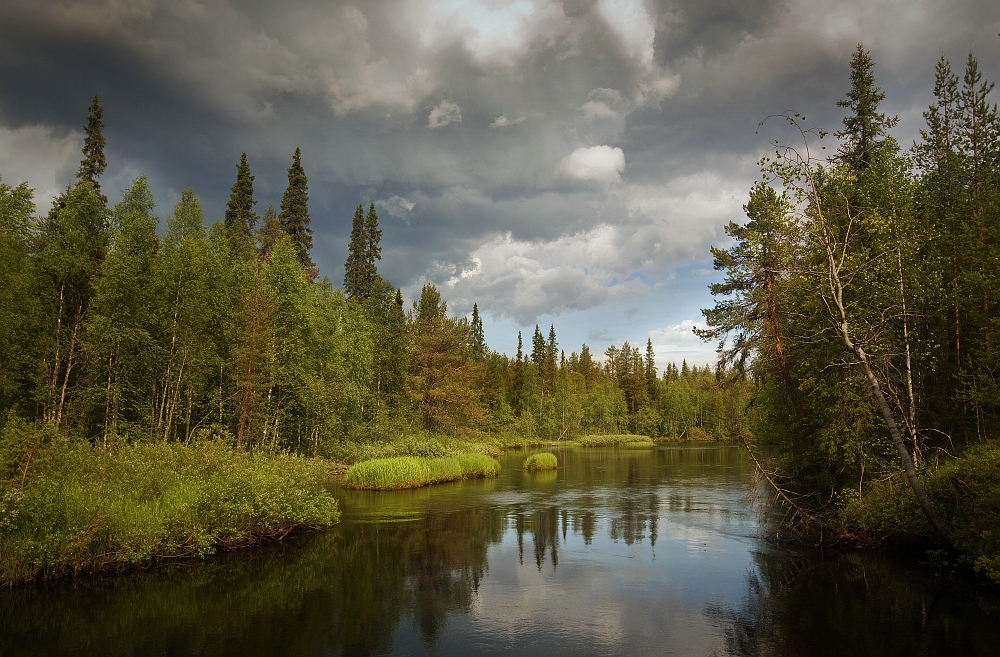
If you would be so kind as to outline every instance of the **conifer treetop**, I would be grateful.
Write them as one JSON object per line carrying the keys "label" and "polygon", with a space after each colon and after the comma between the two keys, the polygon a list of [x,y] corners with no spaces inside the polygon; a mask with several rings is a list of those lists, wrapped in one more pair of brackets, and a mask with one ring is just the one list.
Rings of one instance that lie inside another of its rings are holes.
{"label": "conifer treetop", "polygon": [[850,61],[852,86],[845,99],[838,101],[837,106],[849,109],[852,113],[843,119],[844,129],[834,134],[843,142],[838,151],[838,158],[854,171],[861,171],[868,168],[878,151],[880,145],[887,135],[887,130],[895,126],[899,120],[897,116],[890,117],[878,111],[879,105],[885,98],[885,93],[876,86],[873,71],[874,63],[869,52],[865,50],[862,44],[859,44]]}
{"label": "conifer treetop", "polygon": [[255,178],[251,173],[247,160],[246,154],[244,151],[237,166],[237,177],[232,188],[225,213],[224,224],[227,230],[234,235],[239,234],[251,240],[257,223],[258,217],[252,208],[257,202],[253,197],[253,182]]}
{"label": "conifer treetop", "polygon": [[300,263],[306,269],[312,269],[314,265],[308,252],[312,247],[312,230],[310,226],[311,219],[308,212],[308,188],[306,175],[301,162],[301,148],[296,148],[291,166],[288,170],[288,185],[283,195],[278,218],[283,230],[290,238]]}
{"label": "conifer treetop", "polygon": [[84,156],[80,163],[80,167],[76,175],[77,179],[90,181],[100,194],[100,187],[97,179],[106,169],[107,163],[104,151],[105,145],[103,115],[103,110],[100,104],[99,97],[95,95],[88,110],[87,122],[84,126],[85,136],[84,145],[82,152]]}

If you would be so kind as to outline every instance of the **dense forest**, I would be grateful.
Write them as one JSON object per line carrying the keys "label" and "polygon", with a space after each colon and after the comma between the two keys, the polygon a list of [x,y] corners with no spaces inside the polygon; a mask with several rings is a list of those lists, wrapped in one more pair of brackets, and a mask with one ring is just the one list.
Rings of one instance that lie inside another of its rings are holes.
{"label": "dense forest", "polygon": [[514,359],[488,348],[477,305],[469,317],[452,317],[436,288],[428,283],[410,309],[404,309],[401,291],[378,275],[382,234],[374,204],[355,208],[342,290],[323,277],[312,262],[307,180],[299,149],[294,154],[279,211],[268,205],[261,218],[255,213],[254,178],[243,154],[223,220],[208,226],[194,191],[186,189],[161,228],[147,180],[141,177],[110,207],[98,183],[105,166],[102,108],[95,97],[86,126],[86,144],[76,183],[61,194],[47,214],[37,217],[28,186],[0,187],[3,255],[0,264],[2,342],[0,346],[0,409],[32,421],[43,421],[107,447],[123,441],[189,441],[195,433],[228,438],[241,447],[331,455],[346,441],[386,440],[420,431],[450,435],[481,431],[560,440],[579,434],[635,431],[658,437],[727,437],[741,430],[740,393],[716,391],[714,370],[670,364],[659,377],[650,342],[644,353],[629,344],[609,348],[600,364],[585,345],[570,354],[559,348],[553,326],[546,337],[536,325],[528,351],[520,341]]}
{"label": "dense forest", "polygon": [[792,112],[771,119],[785,123],[792,136],[761,161],[763,177],[750,191],[745,224],[726,227],[735,244],[713,250],[716,267],[727,279],[711,288],[718,302],[705,313],[709,326],[700,335],[720,342],[720,363],[748,373],[757,383],[751,432],[760,444],[773,443],[777,456],[769,476],[799,528],[838,525],[842,532],[864,538],[935,534],[944,545],[959,549],[980,570],[1000,579],[1000,473],[995,429],[1000,413],[1000,279],[1000,115],[974,56],[970,54],[960,77],[943,56],[935,69],[932,104],[923,114],[926,123],[917,142],[905,150],[889,133],[899,120],[879,109],[886,95],[876,86],[872,56],[859,45],[851,60],[851,89],[838,105],[846,110],[835,151],[825,151],[826,134]]}

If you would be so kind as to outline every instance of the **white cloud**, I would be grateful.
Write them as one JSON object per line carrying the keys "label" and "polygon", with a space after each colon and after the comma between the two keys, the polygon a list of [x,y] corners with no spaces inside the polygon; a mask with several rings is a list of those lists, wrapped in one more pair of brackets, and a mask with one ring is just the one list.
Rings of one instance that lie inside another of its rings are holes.
{"label": "white cloud", "polygon": [[604,118],[617,118],[618,114],[615,110],[611,109],[606,103],[598,101],[589,101],[582,106],[582,109],[586,120],[591,121]]}
{"label": "white cloud", "polygon": [[680,75],[667,75],[657,78],[649,82],[645,82],[639,85],[636,96],[636,104],[640,106],[653,105],[658,105],[663,99],[672,95],[680,85],[681,79]]}
{"label": "white cloud", "polygon": [[646,68],[652,67],[653,59],[653,53],[655,33],[653,22],[646,9],[643,0],[600,0],[598,6],[601,15],[618,34],[630,56],[634,58],[638,64]]}
{"label": "white cloud", "polygon": [[679,364],[685,359],[691,364],[706,365],[715,363],[717,359],[715,344],[705,342],[692,332],[694,327],[705,327],[704,322],[685,319],[679,323],[651,330],[647,334],[653,345],[656,358],[662,369],[668,362],[675,362]]}
{"label": "white cloud", "polygon": [[0,174],[5,184],[15,185],[26,181],[35,191],[35,202],[38,209],[44,212],[54,197],[61,192],[70,175],[69,170],[74,168],[83,143],[82,133],[75,132],[60,136],[54,135],[52,129],[41,125],[35,125],[12,129],[0,126]]}
{"label": "white cloud", "polygon": [[461,108],[455,103],[449,100],[442,100],[438,105],[433,108],[429,115],[427,127],[431,129],[435,129],[444,127],[452,123],[460,123],[462,120]]}
{"label": "white cloud", "polygon": [[523,116],[511,119],[507,118],[504,114],[496,118],[489,126],[491,128],[498,128],[516,125],[525,122],[525,117]]}
{"label": "white cloud", "polygon": [[383,211],[391,216],[402,220],[408,225],[410,221],[410,214],[415,206],[415,203],[407,198],[392,194],[386,199],[375,200],[375,204],[378,209]]}
{"label": "white cloud", "polygon": [[625,168],[624,151],[619,147],[612,148],[606,145],[599,146],[578,148],[560,161],[558,169],[561,174],[571,179],[584,181],[589,180],[607,183],[621,182],[621,173]]}
{"label": "white cloud", "polygon": [[604,223],[589,230],[551,240],[532,241],[515,239],[510,233],[496,236],[475,248],[461,269],[453,263],[436,263],[435,268],[439,274],[451,275],[444,285],[447,298],[455,301],[457,306],[471,306],[472,300],[478,300],[480,307],[495,317],[510,317],[523,325],[534,321],[537,316],[593,307],[611,299],[618,300],[644,296],[650,289],[640,278],[628,278],[620,268],[618,244],[621,240],[620,230]]}

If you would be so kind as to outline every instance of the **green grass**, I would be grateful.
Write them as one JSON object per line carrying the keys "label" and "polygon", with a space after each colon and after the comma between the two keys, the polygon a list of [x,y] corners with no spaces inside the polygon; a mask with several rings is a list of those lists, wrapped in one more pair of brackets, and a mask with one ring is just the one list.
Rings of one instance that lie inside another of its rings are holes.
{"label": "green grass", "polygon": [[[31,449],[0,449],[6,477],[0,479],[0,583],[7,584],[47,577],[124,568],[170,558],[204,556],[221,549],[233,549],[283,537],[296,530],[326,528],[340,519],[336,500],[324,486],[328,466],[321,461],[286,455],[249,454],[216,441],[188,446],[176,444],[136,444],[111,451],[61,437],[48,430],[22,425],[5,430],[0,447],[13,448],[27,446]],[[49,432],[46,436],[31,437],[34,433]]]}
{"label": "green grass", "polygon": [[577,441],[581,446],[611,446],[634,445],[653,445],[652,439],[648,436],[627,434],[613,435],[609,434],[607,435],[589,435],[580,437]]}
{"label": "green grass", "polygon": [[489,456],[477,453],[461,453],[455,456],[446,456],[433,458],[410,456],[370,459],[356,464],[349,469],[343,479],[347,488],[381,490],[389,490],[413,488],[431,484],[470,478],[484,478],[498,475],[500,471],[500,464]]}
{"label": "green grass", "polygon": [[528,456],[524,462],[524,469],[530,471],[555,470],[558,465],[557,457],[553,453],[544,452]]}

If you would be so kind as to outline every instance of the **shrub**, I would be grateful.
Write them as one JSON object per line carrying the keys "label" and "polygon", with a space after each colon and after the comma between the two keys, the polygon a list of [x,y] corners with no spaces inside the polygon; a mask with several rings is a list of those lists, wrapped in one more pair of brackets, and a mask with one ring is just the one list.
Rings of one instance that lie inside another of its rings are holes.
{"label": "shrub", "polygon": [[524,469],[530,471],[552,470],[558,467],[557,457],[551,453],[545,452],[532,455],[526,458],[524,462]]}
{"label": "shrub", "polygon": [[21,457],[13,469],[8,449],[7,474],[15,475],[0,482],[0,581],[8,583],[40,577],[124,567],[170,557],[204,556],[220,549],[230,549],[281,538],[295,530],[324,528],[340,519],[335,498],[323,486],[328,473],[324,462],[288,455],[251,454],[214,441],[188,446],[176,444],[134,444],[110,451],[51,433],[46,429],[9,421],[0,442],[6,446],[30,446],[29,450],[17,449]]}
{"label": "shrub", "polygon": [[[935,508],[952,531],[963,562],[969,564],[980,574],[1000,585],[1000,444],[990,443],[971,447],[961,458],[948,462],[924,478],[925,488]],[[855,527],[876,536],[894,536],[898,539],[922,539],[934,535],[917,503],[915,496],[904,478],[900,475],[867,487],[863,496],[852,495],[845,508],[845,517]]]}

